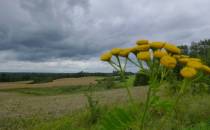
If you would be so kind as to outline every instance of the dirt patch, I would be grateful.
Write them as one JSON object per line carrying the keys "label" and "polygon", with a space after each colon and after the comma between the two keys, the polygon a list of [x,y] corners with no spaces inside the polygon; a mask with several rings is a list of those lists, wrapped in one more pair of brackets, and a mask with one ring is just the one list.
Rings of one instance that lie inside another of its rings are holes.
{"label": "dirt patch", "polygon": [[[83,108],[87,106],[87,102],[86,97],[82,94],[63,95],[53,96],[31,96],[14,93],[12,93],[0,92],[0,116],[3,120],[3,118],[14,117],[24,117],[36,115],[47,116],[45,115],[53,116],[62,115],[79,109]],[[117,104],[125,102],[127,99],[127,94],[125,89],[116,89],[114,90],[109,90],[100,92],[96,92],[94,93],[94,97],[98,99],[100,104]],[[136,87],[132,89],[132,93],[134,97],[137,101],[144,101],[146,96],[146,88],[144,87]]]}

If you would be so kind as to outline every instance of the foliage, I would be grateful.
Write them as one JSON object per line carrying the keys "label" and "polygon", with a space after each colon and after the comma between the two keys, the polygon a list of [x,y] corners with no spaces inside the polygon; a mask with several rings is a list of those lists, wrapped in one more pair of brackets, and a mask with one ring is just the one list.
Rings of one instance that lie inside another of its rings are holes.
{"label": "foliage", "polygon": [[[90,76],[106,76],[104,77],[115,76],[116,74],[116,72],[110,73],[90,73],[86,72],[70,73],[11,73],[3,72],[1,73],[0,74],[0,82],[9,82],[22,81],[26,81],[30,80],[34,82],[31,83],[37,83],[50,82],[56,79],[65,78],[76,78]],[[128,72],[125,74],[130,75],[134,73]]]}
{"label": "foliage", "polygon": [[97,123],[98,119],[100,118],[101,114],[100,108],[98,103],[100,102],[95,98],[93,97],[92,90],[91,86],[89,87],[90,91],[85,94],[86,97],[88,102],[88,109],[90,113],[88,121],[90,125]]}
{"label": "foliage", "polygon": [[[155,58],[148,57],[148,52],[142,54],[137,57],[137,51],[148,51],[148,40],[142,40],[137,42],[138,46],[133,49],[127,48],[120,53],[119,48],[114,50],[115,54],[119,51],[119,55],[114,55],[116,62],[109,62],[117,71],[123,82],[112,77],[105,78],[101,81],[91,87],[95,91],[116,88],[116,86],[121,86],[126,88],[129,98],[128,102],[122,107],[114,107],[110,106],[107,108],[100,106],[97,99],[91,94],[92,90],[88,89],[88,86],[74,86],[54,88],[38,88],[22,89],[0,90],[3,91],[12,92],[11,91],[37,95],[49,95],[64,94],[78,92],[87,92],[86,97],[87,97],[88,105],[87,109],[78,111],[73,114],[47,120],[32,118],[34,119],[24,119],[20,118],[16,119],[0,120],[0,129],[12,129],[57,130],[107,130],[154,130],[206,130],[210,129],[210,110],[209,112],[210,104],[210,95],[206,92],[210,92],[210,79],[209,75],[206,75],[202,69],[192,67],[194,72],[188,71],[183,71],[182,67],[191,66],[186,63],[180,63],[180,58],[172,59],[171,57],[175,56],[174,52],[179,53],[179,48],[177,48],[173,45],[167,44],[167,47],[163,48],[166,43],[158,42],[151,43],[151,52],[159,50]],[[144,81],[148,80],[148,88],[146,101],[144,103],[134,102],[132,94],[130,91],[130,86],[134,78],[131,76],[126,77],[126,63],[129,61],[138,67],[141,73],[136,75],[135,82]],[[201,58],[203,64],[205,63],[209,65],[209,47],[210,39],[198,42],[194,42],[191,47],[185,46],[180,47],[183,53],[192,56]],[[139,59],[135,60],[129,58],[127,52],[130,51]],[[168,56],[167,58],[161,60],[162,50],[166,51]],[[168,95],[165,96],[167,88],[172,92]],[[178,57],[182,57],[183,55],[178,54]],[[180,72],[183,72],[182,76],[180,76]],[[83,75],[83,72],[78,75]]]}
{"label": "foliage", "polygon": [[[162,121],[158,130],[162,130],[168,119],[173,117],[173,115],[177,115],[177,107],[179,104],[181,99],[190,89],[194,88],[194,93],[196,89],[197,90],[202,91],[196,87],[196,82],[203,77],[204,73],[210,74],[210,67],[204,64],[201,59],[191,57],[185,54],[189,53],[187,46],[182,46],[179,48],[172,44],[165,42],[151,42],[147,40],[139,40],[136,42],[136,46],[129,48],[114,48],[107,52],[101,55],[101,60],[108,63],[117,71],[118,71],[122,81],[125,81],[125,77],[126,67],[128,61],[135,65],[139,70],[140,74],[139,76],[145,75],[148,77],[148,81],[142,78],[137,77],[134,85],[142,79],[143,81],[148,82],[148,90],[146,100],[144,105],[144,109],[140,118],[140,125],[139,129],[144,130],[146,126],[151,115],[149,113],[152,107],[156,108],[160,107],[167,113],[162,117]],[[158,93],[161,86],[166,82],[173,81],[172,77],[175,77],[175,80],[180,78],[176,78],[176,77],[180,77],[181,82],[177,86],[175,90],[176,93],[174,103],[170,101],[164,101],[160,100]],[[128,128],[119,127],[125,125],[121,121],[116,119],[121,116],[119,111],[119,114],[113,116],[108,124],[115,120],[121,123],[118,127],[112,126],[114,127],[110,129],[126,129]],[[126,86],[127,93],[129,98],[129,103],[135,106],[132,95],[128,86]],[[131,53],[136,58],[137,62],[130,58]],[[204,91],[206,87],[205,84],[202,84],[204,87]],[[176,75],[176,73],[180,73],[180,75]],[[204,61],[207,61],[206,57]],[[194,84],[194,87],[191,85]],[[193,51],[189,52],[192,53]],[[123,114],[123,112],[120,113]]]}
{"label": "foliage", "polygon": [[133,83],[133,86],[137,86],[148,85],[149,79],[150,78],[146,75],[141,73],[137,73],[135,77],[135,79]]}
{"label": "foliage", "polygon": [[128,109],[116,108],[111,111],[103,118],[101,122],[102,126],[101,130],[118,130],[129,129],[133,129],[137,128],[137,124],[138,118],[135,116],[133,115],[137,114],[133,111],[134,110],[128,107]]}
{"label": "foliage", "polygon": [[98,84],[96,84],[100,87],[106,88],[107,89],[111,89],[115,87],[115,81],[114,77],[110,76],[111,77],[106,77],[101,80],[98,80]]}
{"label": "foliage", "polygon": [[66,86],[54,87],[50,87],[40,88],[42,87],[36,88],[22,88],[6,89],[0,90],[0,91],[5,92],[16,92],[26,94],[41,96],[45,96],[48,95],[48,96],[52,95],[67,94],[76,93],[84,91],[88,91],[88,87],[84,85],[85,86],[80,85],[82,86]]}
{"label": "foliage", "polygon": [[192,56],[193,57],[201,58],[204,62],[205,63],[208,65],[210,65],[210,59],[209,61],[210,57],[210,39],[205,39],[207,40],[201,40],[197,42],[192,42],[190,46],[184,45],[179,46],[182,50],[183,54]]}
{"label": "foliage", "polygon": [[202,40],[197,42],[192,42],[190,49],[190,55],[192,56],[201,58],[207,65],[210,65],[210,59],[209,61],[210,57],[210,39],[206,40]]}
{"label": "foliage", "polygon": [[0,117],[0,130],[29,130],[36,126],[36,125],[42,123],[40,122],[45,121],[41,118],[37,117],[30,117],[26,118],[22,117],[15,117],[11,118],[11,117],[9,118],[5,118],[1,119]]}

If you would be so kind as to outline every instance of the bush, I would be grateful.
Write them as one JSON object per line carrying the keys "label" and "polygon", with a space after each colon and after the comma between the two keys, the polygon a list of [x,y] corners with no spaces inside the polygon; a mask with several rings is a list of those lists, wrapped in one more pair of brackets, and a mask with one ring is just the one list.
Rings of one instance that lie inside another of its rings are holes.
{"label": "bush", "polygon": [[102,80],[98,80],[98,81],[97,85],[102,88],[109,89],[114,88],[115,85],[115,81],[114,77],[107,77]]}
{"label": "bush", "polygon": [[200,79],[195,81],[191,86],[191,93],[195,95],[195,94],[199,94],[208,93],[210,92],[210,77],[208,76],[202,75]]}
{"label": "bush", "polygon": [[148,85],[149,79],[149,77],[147,75],[139,73],[137,73],[135,77],[135,79],[133,85],[134,86]]}

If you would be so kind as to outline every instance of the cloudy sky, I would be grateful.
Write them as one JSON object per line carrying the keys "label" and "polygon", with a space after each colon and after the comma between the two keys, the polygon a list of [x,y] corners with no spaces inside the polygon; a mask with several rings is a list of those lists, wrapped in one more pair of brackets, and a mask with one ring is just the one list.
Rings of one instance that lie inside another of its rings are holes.
{"label": "cloudy sky", "polygon": [[110,71],[113,69],[108,65],[99,61],[99,54],[113,47],[123,47],[132,46],[137,39],[146,39],[171,42],[177,44],[188,44],[192,41],[197,41],[206,38],[210,38],[210,0],[0,0],[0,71],[21,72],[71,72],[86,71],[93,72],[97,71],[104,72]]}

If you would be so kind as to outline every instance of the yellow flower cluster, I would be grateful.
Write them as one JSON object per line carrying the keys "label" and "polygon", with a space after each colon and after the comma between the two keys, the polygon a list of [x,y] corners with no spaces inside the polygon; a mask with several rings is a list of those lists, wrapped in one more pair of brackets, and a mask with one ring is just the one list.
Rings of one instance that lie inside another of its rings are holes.
{"label": "yellow flower cluster", "polygon": [[138,53],[137,57],[140,61],[141,60],[145,61],[150,60],[150,52],[149,51],[146,51]]}
{"label": "yellow flower cluster", "polygon": [[135,43],[138,45],[142,45],[149,44],[149,41],[147,40],[139,40]]}
{"label": "yellow flower cluster", "polygon": [[148,51],[150,49],[150,45],[148,44],[144,44],[146,45],[142,45],[136,46],[136,50],[141,51]]}
{"label": "yellow flower cluster", "polygon": [[163,50],[158,50],[154,51],[154,54],[153,54],[155,58],[160,58],[168,54],[167,53],[167,52]]}
{"label": "yellow flower cluster", "polygon": [[109,60],[113,57],[112,56],[111,52],[105,52],[107,53],[103,53],[100,58],[102,61],[111,61]]}
{"label": "yellow flower cluster", "polygon": [[187,66],[192,67],[190,68],[201,69],[202,67],[202,63],[195,61],[191,61],[191,60],[187,62]]}
{"label": "yellow flower cluster", "polygon": [[179,62],[183,64],[185,64],[189,61],[191,60],[188,58],[178,58]]}
{"label": "yellow flower cluster", "polygon": [[181,57],[181,56],[176,54],[172,56],[175,58],[178,59],[182,58]]}
{"label": "yellow flower cluster", "polygon": [[119,52],[119,56],[126,57],[128,57],[129,53],[131,52],[132,48],[126,48],[124,49],[123,49]]}
{"label": "yellow flower cluster", "polygon": [[120,48],[113,48],[111,51],[112,55],[119,55],[119,53],[120,53],[122,49]]}
{"label": "yellow flower cluster", "polygon": [[202,70],[203,70],[208,73],[210,74],[210,67],[206,66],[207,65],[202,65]]}
{"label": "yellow flower cluster", "polygon": [[168,68],[174,68],[176,66],[177,62],[175,58],[171,56],[167,55],[166,55],[162,57],[160,61],[161,64]]}
{"label": "yellow flower cluster", "polygon": [[191,78],[195,76],[197,73],[197,71],[193,68],[189,67],[185,67],[181,70],[180,74],[184,77],[187,78]]}
{"label": "yellow flower cluster", "polygon": [[160,49],[164,47],[165,43],[166,42],[151,42],[150,45],[151,49],[152,48]]}
{"label": "yellow flower cluster", "polygon": [[172,44],[166,43],[164,47],[166,50],[172,53],[179,54],[181,53],[181,49],[180,49],[174,45]]}
{"label": "yellow flower cluster", "polygon": [[180,72],[181,75],[186,78],[190,78],[194,77],[197,73],[198,70],[202,70],[210,74],[210,67],[203,65],[201,60],[197,58],[191,58],[190,56],[181,54],[181,49],[174,45],[169,43],[163,42],[151,42],[147,40],[139,40],[136,42],[136,46],[129,48],[116,48],[110,49],[112,50],[101,55],[100,59],[103,61],[107,61],[107,62],[111,61],[112,56],[120,57],[129,58],[129,56],[132,52],[135,55],[138,60],[147,61],[155,59],[158,59],[159,63],[163,66],[170,69],[175,68],[178,63],[183,65],[185,66]]}
{"label": "yellow flower cluster", "polygon": [[207,66],[202,64],[202,63],[201,59],[195,58],[190,58],[190,56],[184,55],[176,55],[176,57],[181,64],[185,65],[187,66],[183,68],[180,73],[183,77],[187,78],[191,78],[195,76],[196,75],[198,70],[202,70],[205,71],[205,72],[210,74],[210,68]]}

